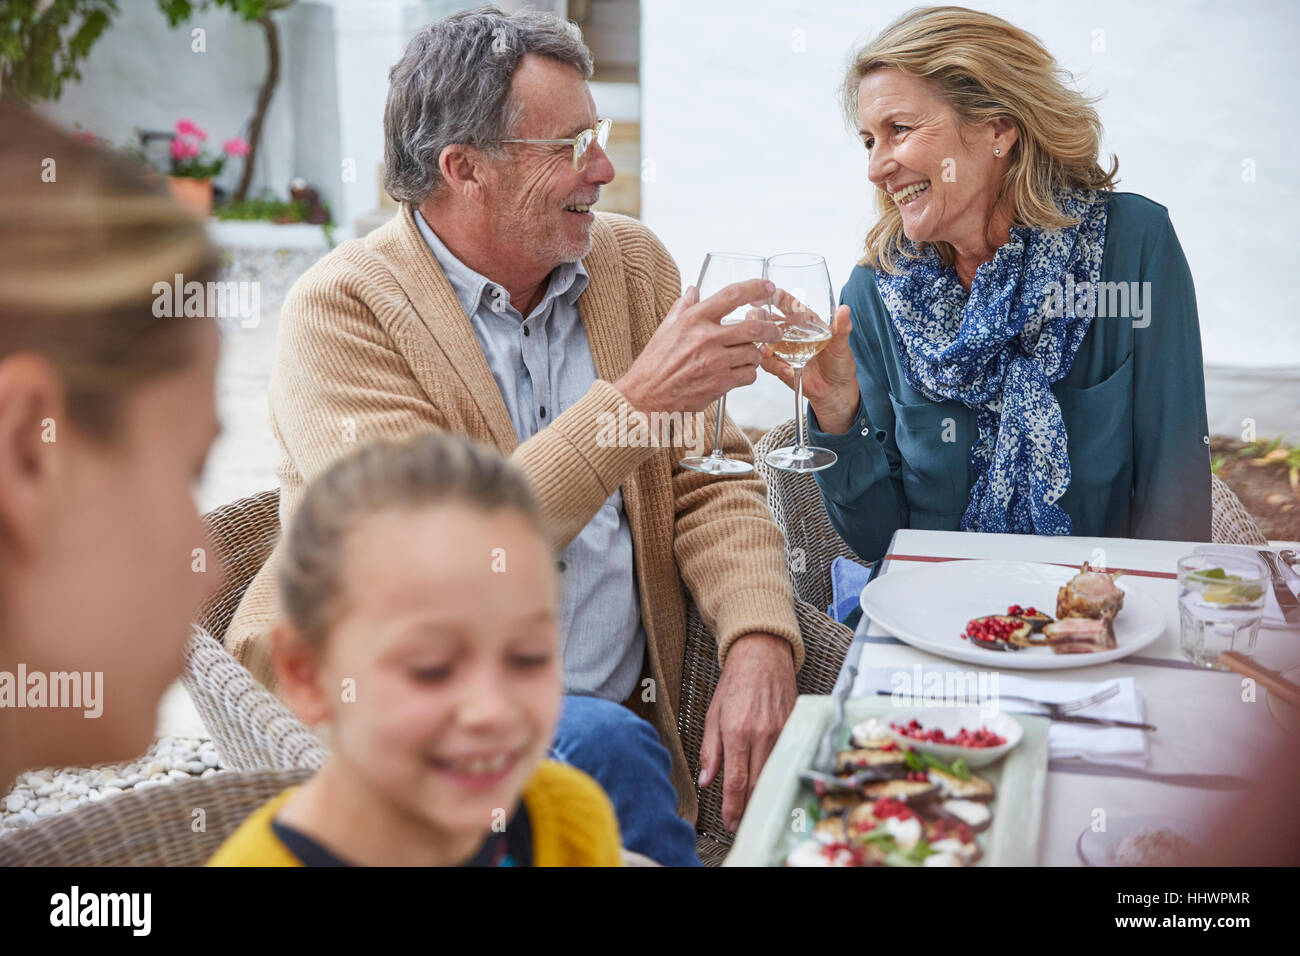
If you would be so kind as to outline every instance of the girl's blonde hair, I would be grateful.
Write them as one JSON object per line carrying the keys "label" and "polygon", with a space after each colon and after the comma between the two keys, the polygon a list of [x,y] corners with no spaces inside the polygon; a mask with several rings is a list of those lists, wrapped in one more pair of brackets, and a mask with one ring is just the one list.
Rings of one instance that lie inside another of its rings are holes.
{"label": "girl's blonde hair", "polygon": [[[996,118],[1008,118],[1019,130],[994,206],[1009,197],[1015,225],[1046,229],[1075,225],[1078,221],[1062,213],[1052,197],[1056,187],[1109,191],[1117,183],[1118,160],[1113,156],[1109,173],[1097,163],[1103,129],[1092,99],[1067,85],[1074,78],[1061,67],[1034,36],[993,15],[961,7],[947,6],[912,9],[887,27],[854,56],[840,92],[846,120],[854,130],[858,125],[858,88],[863,78],[876,70],[891,68],[930,83],[967,127],[977,127]],[[864,263],[887,273],[901,273],[900,259],[918,257],[909,251],[898,207],[883,190],[875,190],[879,218],[866,237]],[[953,246],[941,241],[932,243],[945,266],[955,260]],[[930,243],[918,243],[922,255]]]}
{"label": "girl's blonde hair", "polygon": [[114,435],[122,402],[136,386],[157,375],[183,368],[191,359],[193,318],[154,315],[155,282],[173,283],[175,276],[205,283],[216,277],[220,261],[200,222],[173,202],[158,176],[148,181],[136,163],[106,148],[82,142],[16,104],[0,100],[0,360],[23,351],[42,355],[59,371],[71,420],[87,437],[107,443]]}
{"label": "girl's blonde hair", "polygon": [[[286,551],[279,573],[280,600],[287,618],[308,641],[320,648],[337,618],[343,587],[343,560],[347,536],[368,517],[383,511],[408,510],[444,504],[458,504],[487,513],[510,511],[523,516],[547,542],[550,538],[546,522],[524,474],[492,448],[461,437],[442,433],[430,433],[402,443],[380,441],[368,444],[332,465],[309,484],[287,532]],[[442,542],[445,547],[455,547],[455,542]]]}

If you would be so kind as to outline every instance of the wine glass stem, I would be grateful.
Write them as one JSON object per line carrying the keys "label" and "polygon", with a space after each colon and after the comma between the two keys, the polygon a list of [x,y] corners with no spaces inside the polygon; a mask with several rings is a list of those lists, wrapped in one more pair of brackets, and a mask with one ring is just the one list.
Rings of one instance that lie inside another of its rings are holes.
{"label": "wine glass stem", "polygon": [[803,412],[802,373],[803,366],[801,365],[793,368],[793,374],[795,382],[796,402],[795,417],[797,424],[797,453],[802,453],[807,445],[805,429],[805,418]]}
{"label": "wine glass stem", "polygon": [[717,414],[715,424],[715,432],[713,449],[711,456],[715,458],[719,458],[723,457],[722,445],[722,433],[725,414],[726,393],[724,392],[720,397],[717,404]]}

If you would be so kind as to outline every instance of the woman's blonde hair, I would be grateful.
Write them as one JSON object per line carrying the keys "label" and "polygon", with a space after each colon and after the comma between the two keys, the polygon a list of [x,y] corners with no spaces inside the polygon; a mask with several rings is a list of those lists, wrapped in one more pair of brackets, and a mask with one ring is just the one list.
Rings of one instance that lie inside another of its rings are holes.
{"label": "woman's blonde hair", "polygon": [[[1053,199],[1053,189],[1113,190],[1119,161],[1113,156],[1109,173],[1097,163],[1103,127],[1091,99],[1067,84],[1073,79],[1032,35],[995,16],[961,7],[914,8],[889,25],[854,56],[840,92],[847,122],[858,128],[858,88],[864,76],[886,67],[927,82],[948,102],[962,124],[974,128],[997,118],[1008,118],[1019,130],[994,206],[1009,196],[1014,225],[1048,229],[1075,225],[1078,221],[1064,214]],[[900,259],[918,257],[908,249],[899,209],[883,190],[876,189],[879,219],[868,233],[863,263],[885,272],[898,273]],[[932,243],[945,266],[954,263],[954,251],[949,242]],[[917,244],[922,254],[929,243]]]}
{"label": "woman's blonde hair", "polygon": [[[287,532],[286,551],[279,573],[280,602],[289,621],[313,646],[322,647],[339,612],[339,603],[344,592],[343,563],[348,535],[367,518],[381,512],[410,510],[445,504],[458,504],[486,513],[508,511],[523,516],[549,543],[549,529],[524,474],[493,448],[453,434],[431,433],[400,443],[376,440],[334,463],[309,484]],[[436,542],[434,546],[455,547],[455,542]]]}
{"label": "woman's blonde hair", "polygon": [[114,437],[122,402],[136,386],[157,375],[182,368],[191,360],[195,317],[156,317],[154,283],[172,284],[176,275],[203,283],[215,278],[221,263],[200,222],[175,204],[157,175],[149,182],[134,161],[103,147],[82,142],[14,103],[0,101],[0,361],[21,351],[43,355],[61,374],[70,420],[88,437],[105,443]]}

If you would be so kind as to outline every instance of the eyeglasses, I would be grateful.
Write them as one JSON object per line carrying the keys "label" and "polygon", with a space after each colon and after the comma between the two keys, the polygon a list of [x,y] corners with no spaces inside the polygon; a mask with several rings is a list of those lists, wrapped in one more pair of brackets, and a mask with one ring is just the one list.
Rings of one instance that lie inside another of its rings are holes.
{"label": "eyeglasses", "polygon": [[580,173],[586,168],[588,152],[593,141],[597,143],[603,150],[606,146],[612,126],[612,119],[598,119],[595,129],[587,128],[571,139],[505,139],[500,142],[507,143],[551,145],[571,145],[573,152],[573,168]]}

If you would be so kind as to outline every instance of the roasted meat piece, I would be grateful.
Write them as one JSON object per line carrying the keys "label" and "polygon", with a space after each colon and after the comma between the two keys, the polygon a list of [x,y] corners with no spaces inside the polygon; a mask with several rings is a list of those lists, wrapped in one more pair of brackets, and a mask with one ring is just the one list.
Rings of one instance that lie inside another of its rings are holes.
{"label": "roasted meat piece", "polygon": [[1124,592],[1115,585],[1114,581],[1122,572],[1092,571],[1086,561],[1077,575],[1059,589],[1056,615],[1058,619],[1073,618],[1113,618],[1123,606]]}
{"label": "roasted meat piece", "polygon": [[1044,635],[1055,653],[1086,653],[1112,649],[1117,646],[1111,615],[1098,618],[1069,617],[1045,626]]}

